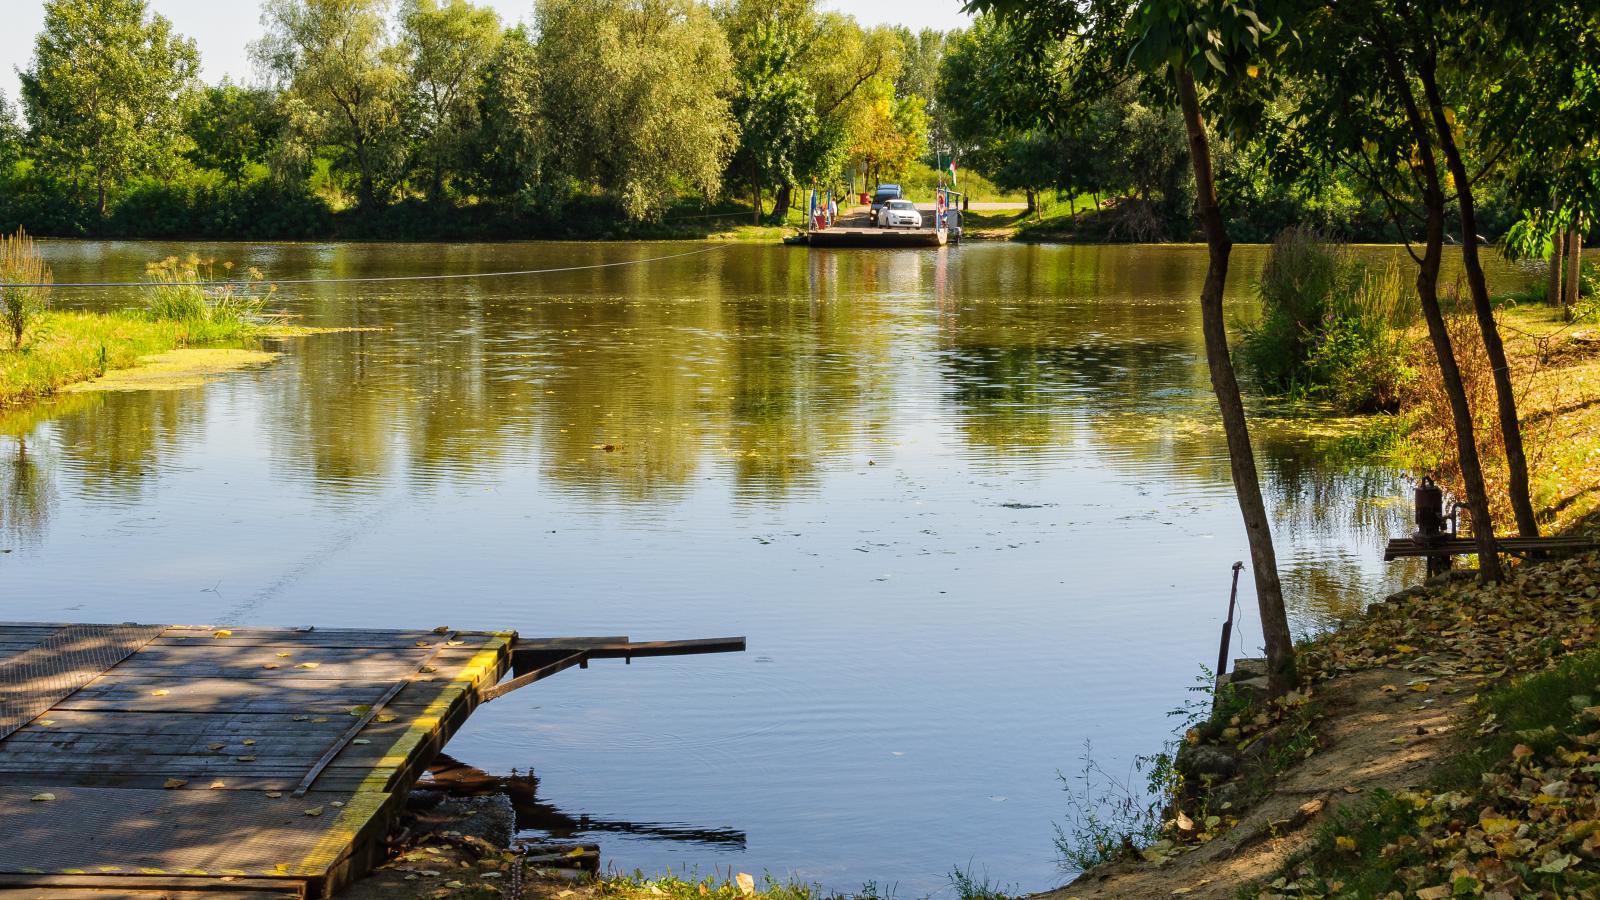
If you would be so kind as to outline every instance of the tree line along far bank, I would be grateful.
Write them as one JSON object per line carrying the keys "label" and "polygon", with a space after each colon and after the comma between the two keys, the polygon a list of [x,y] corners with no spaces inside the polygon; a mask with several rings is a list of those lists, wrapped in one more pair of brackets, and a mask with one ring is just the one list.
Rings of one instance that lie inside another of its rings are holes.
{"label": "tree line along far bank", "polygon": [[[889,180],[930,194],[943,162],[958,157],[968,192],[1025,198],[1031,211],[1061,199],[1067,214],[1047,223],[1059,236],[1090,240],[1160,241],[1198,238],[1186,142],[1176,107],[1119,78],[1088,94],[1070,65],[1082,41],[1053,37],[1041,53],[1035,34],[987,14],[956,32],[864,26],[811,0],[536,0],[527,23],[507,27],[493,10],[462,0],[264,0],[248,84],[200,82],[198,48],[140,0],[46,0],[44,24],[22,76],[20,103],[0,95],[0,229],[66,236],[238,238],[400,238],[621,237],[702,233],[743,220],[780,222],[809,186],[852,193]],[[1228,220],[1238,240],[1267,240],[1288,224],[1307,224],[1355,240],[1399,240],[1383,195],[1348,168],[1284,177],[1270,141],[1220,136],[1217,168]],[[1518,219],[1518,197],[1498,178],[1480,190],[1478,231],[1495,239]]]}
{"label": "tree line along far bank", "polygon": [[0,96],[0,230],[22,226],[39,235],[274,237],[499,237],[626,233],[687,214],[743,208],[745,215],[798,205],[797,185],[864,190],[863,181],[935,177],[919,167],[939,135],[930,109],[943,33],[865,26],[812,0],[539,0],[529,4],[529,23],[506,26],[493,9],[458,0],[264,0],[247,83],[201,83],[198,47],[140,0],[47,0],[32,59],[22,68],[20,104]]}

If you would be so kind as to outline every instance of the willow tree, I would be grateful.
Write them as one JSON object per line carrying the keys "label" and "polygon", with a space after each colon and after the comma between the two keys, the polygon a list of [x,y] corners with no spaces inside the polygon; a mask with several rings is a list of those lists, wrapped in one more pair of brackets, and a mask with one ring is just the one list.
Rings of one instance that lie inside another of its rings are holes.
{"label": "willow tree", "polygon": [[1296,685],[1295,659],[1273,542],[1240,391],[1229,348],[1222,302],[1232,247],[1219,206],[1213,169],[1208,116],[1218,116],[1244,128],[1258,96],[1247,88],[1259,71],[1258,59],[1277,30],[1265,23],[1248,0],[1111,0],[1031,2],[1024,0],[970,0],[968,9],[993,10],[1023,30],[1058,41],[1071,36],[1083,41],[1091,55],[1113,65],[1125,59],[1147,78],[1147,91],[1170,99],[1174,94],[1183,116],[1197,191],[1196,211],[1206,238],[1209,264],[1200,295],[1202,327],[1208,367],[1229,453],[1230,471],[1248,542],[1272,692],[1284,693]]}
{"label": "willow tree", "polygon": [[552,123],[553,158],[562,160],[572,176],[592,183],[614,198],[630,219],[659,218],[671,198],[685,187],[709,196],[717,193],[736,135],[728,100],[732,63],[726,38],[704,5],[691,0],[541,0],[535,6],[538,56],[546,120]]}
{"label": "willow tree", "polygon": [[412,117],[430,200],[443,200],[447,170],[465,159],[464,146],[476,125],[477,99],[480,81],[487,65],[494,59],[503,33],[495,10],[459,0],[404,0],[400,12],[401,41],[409,70]]}
{"label": "willow tree", "polygon": [[354,178],[359,205],[367,209],[385,203],[403,175],[405,152],[404,114],[407,100],[403,49],[389,38],[386,0],[265,0],[261,17],[266,34],[250,48],[257,62],[282,93],[291,131],[306,144],[332,148],[335,169]]}
{"label": "willow tree", "polygon": [[62,182],[93,187],[99,217],[106,216],[109,192],[131,177],[167,168],[183,149],[184,97],[193,86],[200,59],[193,41],[174,33],[167,19],[149,12],[146,0],[50,0],[45,4],[43,28],[35,40],[35,53],[30,67],[20,73],[22,98],[38,162],[45,171]]}

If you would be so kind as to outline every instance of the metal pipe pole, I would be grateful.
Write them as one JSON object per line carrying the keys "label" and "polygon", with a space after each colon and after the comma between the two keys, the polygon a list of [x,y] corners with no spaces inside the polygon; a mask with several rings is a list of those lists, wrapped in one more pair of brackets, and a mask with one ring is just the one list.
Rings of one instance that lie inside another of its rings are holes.
{"label": "metal pipe pole", "polygon": [[1214,700],[1220,693],[1223,678],[1226,672],[1227,656],[1233,625],[1239,577],[1243,567],[1242,561],[1236,561],[1232,567],[1232,583],[1226,619],[1222,626],[1217,666],[1215,671]]}

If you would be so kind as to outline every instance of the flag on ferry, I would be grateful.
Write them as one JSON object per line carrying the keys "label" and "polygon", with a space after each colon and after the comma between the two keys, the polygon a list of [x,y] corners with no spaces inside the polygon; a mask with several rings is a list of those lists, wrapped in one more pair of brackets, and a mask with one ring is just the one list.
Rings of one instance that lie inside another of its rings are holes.
{"label": "flag on ferry", "polygon": [[958,184],[957,177],[957,167],[953,156],[948,165],[948,171],[952,184]]}

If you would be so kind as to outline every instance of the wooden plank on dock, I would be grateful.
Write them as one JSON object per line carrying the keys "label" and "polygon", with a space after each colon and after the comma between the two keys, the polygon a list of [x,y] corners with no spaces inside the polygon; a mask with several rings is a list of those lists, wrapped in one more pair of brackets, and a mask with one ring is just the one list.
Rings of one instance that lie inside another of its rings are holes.
{"label": "wooden plank on dock", "polygon": [[[1473,555],[1478,552],[1476,541],[1469,538],[1449,537],[1431,541],[1414,538],[1392,538],[1386,546],[1384,560],[1388,561],[1408,557]],[[1558,553],[1572,553],[1595,549],[1600,543],[1591,538],[1574,536],[1551,536],[1547,537],[1500,537],[1494,542],[1501,553],[1516,555],[1551,552]]]}

